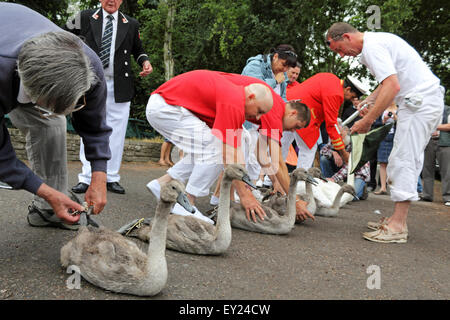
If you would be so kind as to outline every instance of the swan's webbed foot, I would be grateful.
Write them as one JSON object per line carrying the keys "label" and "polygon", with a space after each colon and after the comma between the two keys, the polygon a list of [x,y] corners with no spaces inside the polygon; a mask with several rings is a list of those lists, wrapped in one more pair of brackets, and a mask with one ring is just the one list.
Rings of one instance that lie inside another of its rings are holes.
{"label": "swan's webbed foot", "polygon": [[135,219],[121,227],[117,230],[117,232],[123,235],[128,236],[134,236],[133,230],[134,231],[138,229],[139,229],[144,225],[150,225],[151,219],[152,218],[137,218],[139,219]]}

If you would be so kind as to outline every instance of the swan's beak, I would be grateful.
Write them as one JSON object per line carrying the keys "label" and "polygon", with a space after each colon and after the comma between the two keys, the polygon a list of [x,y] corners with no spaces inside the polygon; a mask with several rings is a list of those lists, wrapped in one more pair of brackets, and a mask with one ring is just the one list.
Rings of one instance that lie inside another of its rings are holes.
{"label": "swan's beak", "polygon": [[323,174],[324,173],[321,173],[319,178],[325,182],[328,183],[329,182]]}
{"label": "swan's beak", "polygon": [[315,181],[314,177],[309,174],[307,174],[306,182],[307,182],[316,186],[319,184]]}
{"label": "swan's beak", "polygon": [[98,228],[100,227],[99,223],[96,221],[91,217],[93,209],[93,206],[90,206],[88,210],[89,211],[83,211],[80,213],[80,217],[79,222],[80,226],[86,226],[90,225],[95,227]]}
{"label": "swan's beak", "polygon": [[179,194],[177,198],[177,203],[178,203],[185,209],[189,212],[194,213],[195,213],[195,209],[194,208],[190,203],[185,193],[184,194],[183,192]]}
{"label": "swan's beak", "polygon": [[254,189],[258,189],[257,188],[251,181],[250,177],[247,174],[242,177],[242,181],[244,182]]}

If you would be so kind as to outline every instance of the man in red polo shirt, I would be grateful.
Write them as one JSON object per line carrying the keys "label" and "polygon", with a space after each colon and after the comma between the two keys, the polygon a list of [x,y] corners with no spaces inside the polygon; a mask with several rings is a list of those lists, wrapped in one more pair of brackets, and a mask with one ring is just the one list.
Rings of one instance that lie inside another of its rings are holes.
{"label": "man in red polo shirt", "polygon": [[282,140],[283,150],[283,158],[287,156],[288,149],[294,138],[299,148],[298,162],[296,166],[307,169],[312,166],[317,148],[317,141],[320,135],[320,125],[325,122],[328,135],[333,147],[341,156],[346,163],[349,155],[345,150],[345,146],[337,129],[337,120],[340,107],[344,101],[350,101],[367,93],[360,82],[350,76],[341,81],[336,75],[329,73],[318,73],[288,91],[287,97],[289,100],[294,99],[299,99],[309,107],[311,111],[311,122],[307,128],[301,129],[294,133],[284,135]]}
{"label": "man in red polo shirt", "polygon": [[[268,87],[262,84],[236,85],[228,80],[219,72],[204,70],[196,70],[179,75],[166,82],[153,92],[148,102],[146,113],[150,125],[185,152],[185,156],[171,168],[167,172],[163,177],[151,181],[147,186],[158,199],[161,185],[173,179],[184,181],[188,180],[186,191],[193,205],[196,197],[208,195],[211,186],[217,178],[224,164],[237,163],[243,163],[244,159],[240,147],[241,139],[240,135],[243,122],[247,119],[254,118],[258,119],[272,108],[273,102],[272,93]],[[262,219],[265,215],[262,207],[242,182],[235,181],[235,186],[244,208],[256,220],[256,213]],[[173,213],[185,215],[190,214],[180,206],[175,205]],[[212,222],[196,209],[195,217]]]}
{"label": "man in red polo shirt", "polygon": [[[273,98],[273,108],[267,113],[263,115],[258,119],[254,118],[246,119],[259,126],[258,130],[259,134],[258,136],[257,161],[275,183],[279,183],[283,193],[288,193],[290,179],[286,164],[282,157],[281,146],[281,138],[284,131],[294,131],[303,128],[308,125],[310,118],[310,113],[306,105],[300,102],[290,101],[286,102],[266,83],[258,78],[228,73],[222,75],[232,82],[237,85],[247,85],[257,83],[263,84],[271,90]],[[297,215],[299,220],[304,220],[308,217],[314,219],[313,215],[306,209],[307,203],[301,200],[297,200]],[[254,152],[256,145],[249,146],[247,154]],[[269,148],[270,158],[267,156],[267,152],[261,152]],[[246,159],[246,164],[249,165],[249,159]]]}

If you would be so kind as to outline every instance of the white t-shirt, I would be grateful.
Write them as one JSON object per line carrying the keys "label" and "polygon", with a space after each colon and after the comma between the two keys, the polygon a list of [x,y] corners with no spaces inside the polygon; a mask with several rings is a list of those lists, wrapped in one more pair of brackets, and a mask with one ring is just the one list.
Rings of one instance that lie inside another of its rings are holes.
{"label": "white t-shirt", "polygon": [[406,94],[424,87],[429,87],[439,83],[440,81],[431,71],[414,48],[401,38],[391,33],[377,32],[364,32],[364,38],[363,47],[360,60],[370,71],[379,83],[391,75],[397,74],[400,90],[395,99],[396,104],[401,104]]}

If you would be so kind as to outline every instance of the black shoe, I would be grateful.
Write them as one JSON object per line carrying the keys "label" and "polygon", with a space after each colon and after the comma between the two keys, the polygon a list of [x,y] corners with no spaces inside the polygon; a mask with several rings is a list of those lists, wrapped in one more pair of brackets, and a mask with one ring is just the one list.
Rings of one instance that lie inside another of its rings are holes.
{"label": "black shoe", "polygon": [[125,189],[117,182],[108,182],[107,185],[107,190],[112,192],[121,194],[125,194]]}
{"label": "black shoe", "polygon": [[71,190],[76,193],[85,193],[87,190],[89,186],[89,185],[85,183],[79,182],[78,184],[73,187],[72,188]]}
{"label": "black shoe", "polygon": [[433,200],[429,198],[421,196],[419,196],[420,200],[420,201],[429,202],[433,202]]}

